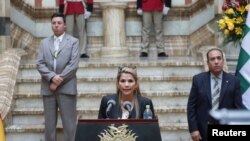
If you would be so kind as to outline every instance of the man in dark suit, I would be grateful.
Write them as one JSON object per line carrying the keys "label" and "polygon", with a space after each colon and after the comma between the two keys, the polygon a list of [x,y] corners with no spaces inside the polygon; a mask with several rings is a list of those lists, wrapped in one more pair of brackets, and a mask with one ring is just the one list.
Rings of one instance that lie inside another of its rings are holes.
{"label": "man in dark suit", "polygon": [[65,141],[75,141],[76,123],[77,116],[76,107],[77,83],[76,73],[78,68],[79,58],[79,40],[70,35],[65,33],[65,28],[66,28],[64,15],[61,13],[56,13],[52,15],[51,20],[52,29],[55,34],[42,40],[40,44],[40,49],[37,60],[36,64],[38,70],[42,77],[41,82],[41,94],[43,98],[44,111],[45,119],[45,141],[56,141],[56,129],[58,113],[59,108],[62,121]]}
{"label": "man in dark suit", "polygon": [[[192,85],[188,101],[187,108],[187,114],[189,130],[193,141],[197,141],[201,140],[203,141],[207,141],[207,130],[208,124],[218,124],[209,114],[209,110],[215,110],[224,108],[229,109],[240,109],[244,108],[242,101],[242,97],[240,91],[240,83],[238,79],[234,76],[230,74],[223,71],[224,61],[223,52],[218,48],[211,48],[207,53],[207,63],[209,68],[209,72],[203,72],[193,77]],[[217,106],[215,109],[214,99],[213,101],[215,91],[214,87],[217,82],[217,88],[218,98]]]}

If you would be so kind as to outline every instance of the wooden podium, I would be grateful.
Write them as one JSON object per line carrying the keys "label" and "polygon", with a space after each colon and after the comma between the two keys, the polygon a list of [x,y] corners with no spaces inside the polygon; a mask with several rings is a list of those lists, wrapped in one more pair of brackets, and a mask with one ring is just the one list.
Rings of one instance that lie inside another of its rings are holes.
{"label": "wooden podium", "polygon": [[88,119],[90,120],[80,119],[82,120],[78,120],[78,122],[75,141],[162,141],[158,122],[158,119],[151,119],[147,120],[139,119],[128,119],[124,120],[120,119]]}

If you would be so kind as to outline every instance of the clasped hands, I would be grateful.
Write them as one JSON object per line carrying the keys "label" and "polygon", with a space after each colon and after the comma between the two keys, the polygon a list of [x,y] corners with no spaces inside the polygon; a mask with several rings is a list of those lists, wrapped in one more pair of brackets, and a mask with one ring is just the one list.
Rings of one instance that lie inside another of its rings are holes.
{"label": "clasped hands", "polygon": [[[165,6],[163,8],[162,14],[163,12],[163,15],[167,15],[168,11],[169,13],[170,8]],[[141,8],[138,8],[137,10],[137,14],[140,15],[142,15],[143,12]]]}
{"label": "clasped hands", "polygon": [[51,91],[55,91],[59,85],[63,82],[63,78],[61,77],[59,76],[61,75],[55,75],[52,79],[50,85],[50,89]]}

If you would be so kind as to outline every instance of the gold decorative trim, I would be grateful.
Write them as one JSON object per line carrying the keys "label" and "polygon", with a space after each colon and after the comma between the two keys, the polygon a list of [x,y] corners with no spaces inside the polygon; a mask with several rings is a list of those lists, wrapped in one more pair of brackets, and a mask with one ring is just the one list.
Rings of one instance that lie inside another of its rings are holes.
{"label": "gold decorative trim", "polygon": [[128,125],[124,124],[120,125],[122,126],[117,127],[116,128],[114,124],[111,124],[111,125],[107,127],[110,128],[101,133],[102,134],[97,136],[100,138],[100,141],[136,141],[136,138],[139,136],[135,136],[135,132],[134,134],[133,131],[128,129]]}

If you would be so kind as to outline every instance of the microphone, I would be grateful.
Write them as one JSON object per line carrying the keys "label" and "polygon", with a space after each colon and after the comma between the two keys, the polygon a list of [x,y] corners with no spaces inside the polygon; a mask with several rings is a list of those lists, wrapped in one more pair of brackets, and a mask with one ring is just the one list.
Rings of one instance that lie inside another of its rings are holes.
{"label": "microphone", "polygon": [[129,110],[129,115],[131,113],[132,109],[132,103],[129,101],[125,101],[123,104],[123,106],[128,112]]}
{"label": "microphone", "polygon": [[111,99],[107,102],[108,107],[107,105],[106,114],[106,116],[109,117],[108,114],[111,110],[114,105],[116,105],[116,104],[115,100]]}

